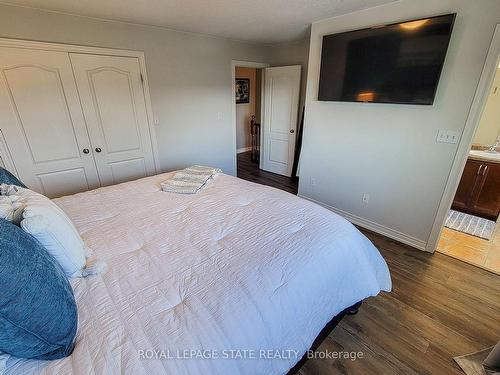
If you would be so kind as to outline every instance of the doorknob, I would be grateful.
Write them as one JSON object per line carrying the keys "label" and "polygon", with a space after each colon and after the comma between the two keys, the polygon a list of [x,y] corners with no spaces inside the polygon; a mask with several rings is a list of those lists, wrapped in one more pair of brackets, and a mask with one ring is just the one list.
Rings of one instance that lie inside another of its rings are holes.
{"label": "doorknob", "polygon": [[294,129],[290,129],[290,133],[294,134],[292,133],[294,133]]}
{"label": "doorknob", "polygon": [[88,154],[90,152],[89,149],[86,148],[81,151],[85,154]]}
{"label": "doorknob", "polygon": [[100,153],[102,151],[101,148],[97,147],[96,149],[95,147],[95,151],[98,153]]}

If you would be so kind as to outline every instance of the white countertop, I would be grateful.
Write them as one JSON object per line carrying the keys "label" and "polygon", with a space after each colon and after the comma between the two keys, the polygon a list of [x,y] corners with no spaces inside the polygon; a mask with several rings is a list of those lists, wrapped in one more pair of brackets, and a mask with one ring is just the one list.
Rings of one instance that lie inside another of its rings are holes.
{"label": "white countertop", "polygon": [[500,165],[500,152],[491,152],[479,150],[470,150],[469,155],[469,159],[484,161],[495,163],[499,163]]}

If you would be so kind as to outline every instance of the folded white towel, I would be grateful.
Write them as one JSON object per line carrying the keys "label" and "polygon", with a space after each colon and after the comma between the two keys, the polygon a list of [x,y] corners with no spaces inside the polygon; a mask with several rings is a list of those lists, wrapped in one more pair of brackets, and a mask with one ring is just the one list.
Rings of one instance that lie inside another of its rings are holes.
{"label": "folded white towel", "polygon": [[221,169],[204,166],[195,165],[176,172],[172,178],[161,183],[162,191],[183,194],[194,194],[204,187],[207,182],[218,174],[222,172]]}

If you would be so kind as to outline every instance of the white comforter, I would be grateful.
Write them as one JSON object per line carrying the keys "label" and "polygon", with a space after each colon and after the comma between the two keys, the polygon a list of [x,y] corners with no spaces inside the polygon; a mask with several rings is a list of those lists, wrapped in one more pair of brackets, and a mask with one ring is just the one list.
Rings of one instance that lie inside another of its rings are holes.
{"label": "white comforter", "polygon": [[164,174],[57,199],[57,203],[72,219],[87,245],[93,249],[97,257],[107,262],[108,270],[102,275],[72,280],[79,311],[79,326],[75,351],[69,358],[49,362],[9,359],[7,373],[88,374],[284,374],[296,363],[328,321],[345,308],[365,298],[392,289],[387,266],[377,250],[356,228],[339,216],[313,203],[276,189],[221,174],[197,195],[180,195],[160,191],[160,183],[170,174]]}

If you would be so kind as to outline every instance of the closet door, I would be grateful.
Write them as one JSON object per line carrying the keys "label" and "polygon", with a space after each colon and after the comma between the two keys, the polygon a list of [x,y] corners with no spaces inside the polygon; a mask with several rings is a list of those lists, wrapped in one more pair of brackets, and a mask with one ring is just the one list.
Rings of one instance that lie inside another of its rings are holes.
{"label": "closet door", "polygon": [[80,54],[70,53],[70,56],[90,137],[99,176],[102,185],[109,185],[147,176],[155,173],[154,162],[139,62],[137,58]]}
{"label": "closet door", "polygon": [[0,48],[0,127],[20,178],[27,186],[50,197],[55,197],[99,187],[98,177],[80,104],[68,53],[12,48]]}

